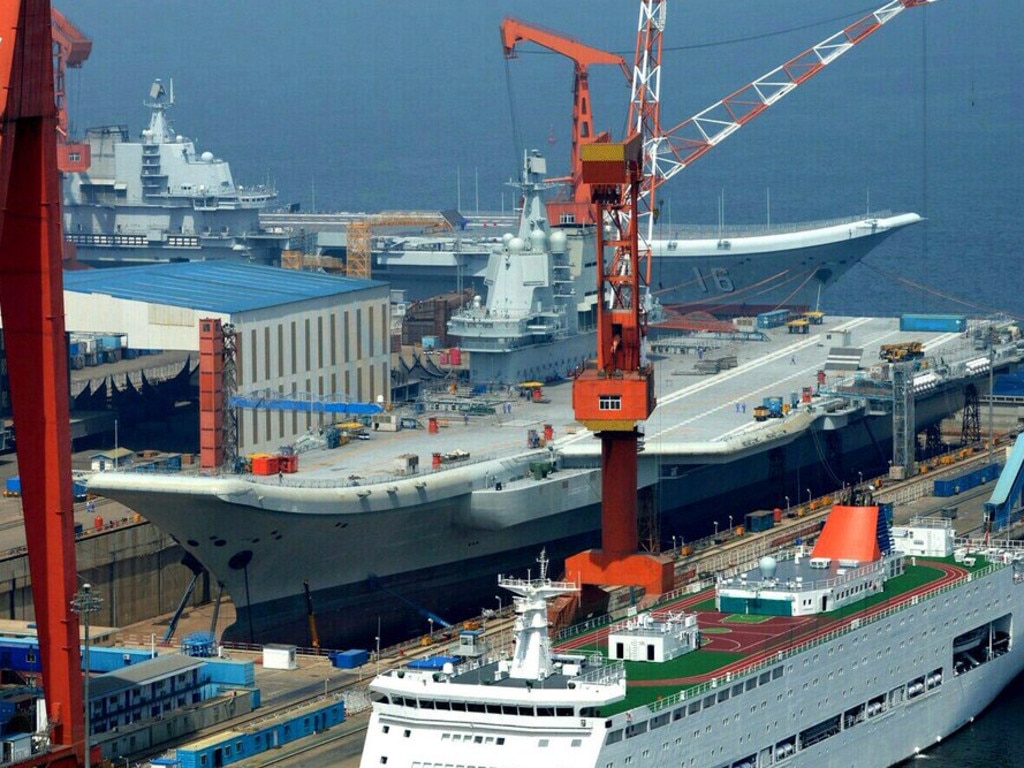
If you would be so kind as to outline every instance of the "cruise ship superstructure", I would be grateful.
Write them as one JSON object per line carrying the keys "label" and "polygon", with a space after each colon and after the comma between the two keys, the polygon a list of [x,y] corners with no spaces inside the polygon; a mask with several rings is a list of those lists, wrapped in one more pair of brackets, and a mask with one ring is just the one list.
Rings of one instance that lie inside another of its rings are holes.
{"label": "cruise ship superstructure", "polygon": [[[619,623],[567,633],[551,648],[544,597],[573,590],[572,582],[502,578],[498,584],[516,594],[513,652],[482,653],[474,632],[463,632],[459,644],[443,667],[404,666],[378,675],[370,687],[374,702],[361,763],[362,768],[384,764],[400,768],[469,765],[509,768],[521,766],[755,768],[779,765],[884,768],[919,754],[973,720],[1024,667],[1024,562],[1021,551],[967,541],[954,548],[951,530],[925,555],[910,558],[896,546],[883,508],[867,499],[835,505],[813,549],[804,546],[764,557],[733,575],[719,575],[713,588],[664,603]],[[910,528],[912,539],[934,535],[935,530]]]}

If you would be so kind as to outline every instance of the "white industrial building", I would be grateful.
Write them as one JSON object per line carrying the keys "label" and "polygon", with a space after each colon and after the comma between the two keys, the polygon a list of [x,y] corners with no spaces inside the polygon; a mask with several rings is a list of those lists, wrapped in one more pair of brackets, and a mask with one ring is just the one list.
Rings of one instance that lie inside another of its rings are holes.
{"label": "white industrial building", "polygon": [[[71,332],[125,335],[125,346],[138,349],[180,350],[199,353],[199,319],[214,318],[234,327],[236,344],[236,390],[239,395],[266,390],[303,399],[331,398],[355,402],[387,402],[390,388],[389,287],[383,282],[217,260],[65,272],[66,329]],[[252,409],[238,412],[238,454],[277,450],[319,425],[320,413]]]}

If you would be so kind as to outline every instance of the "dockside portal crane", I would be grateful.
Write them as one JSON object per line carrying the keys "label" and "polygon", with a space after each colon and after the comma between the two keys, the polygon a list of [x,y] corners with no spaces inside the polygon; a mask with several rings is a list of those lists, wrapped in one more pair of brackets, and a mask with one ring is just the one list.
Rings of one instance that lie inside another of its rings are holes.
{"label": "dockside portal crane", "polygon": [[555,224],[592,224],[596,222],[589,186],[582,178],[581,147],[587,144],[607,142],[611,139],[607,132],[594,132],[589,83],[589,66],[597,64],[617,65],[629,81],[630,73],[625,61],[621,56],[603,51],[556,32],[509,17],[501,23],[501,38],[506,59],[516,58],[517,54],[517,43],[528,41],[570,58],[574,63],[572,136],[569,177],[549,181],[567,181],[572,200],[554,200],[546,202],[550,223]]}
{"label": "dockside portal crane", "polygon": [[[597,217],[598,290],[598,346],[596,367],[588,367],[574,381],[573,402],[576,418],[602,440],[602,548],[577,554],[566,560],[567,577],[589,584],[631,584],[644,586],[648,593],[660,594],[674,586],[671,558],[637,553],[637,474],[638,424],[649,417],[656,405],[652,368],[643,355],[647,318],[645,306],[650,276],[650,248],[640,242],[640,199],[645,198],[649,213],[657,210],[653,192],[659,183],[666,181],[907,8],[929,4],[937,0],[894,0],[672,129],[660,130],[660,92],[661,44],[667,1],[642,0],[631,94],[629,138],[623,143],[584,144],[580,149],[581,181],[588,186]],[[613,252],[610,262],[605,261],[606,246]]]}
{"label": "dockside portal crane", "polygon": [[[567,577],[585,584],[641,584],[649,594],[662,594],[673,587],[673,561],[668,556],[637,554],[637,525],[638,423],[646,420],[656,407],[652,364],[644,359],[643,349],[647,318],[643,305],[646,283],[642,278],[637,209],[643,172],[643,144],[641,134],[635,134],[626,142],[585,145],[581,152],[583,181],[589,185],[598,216],[607,226],[597,228],[598,278],[599,295],[597,365],[583,370],[573,383],[573,404],[576,418],[601,438],[602,549],[582,551],[566,560]],[[603,256],[607,247],[613,253],[607,265]]]}
{"label": "dockside portal crane", "polygon": [[62,237],[56,143],[57,133],[50,4],[48,0],[14,0],[0,4],[0,213],[0,296],[14,420],[18,426],[18,457],[22,483],[22,505],[50,735],[50,748],[22,765],[74,766],[82,762],[86,749],[78,621],[70,606],[76,587],[67,356],[61,265]]}

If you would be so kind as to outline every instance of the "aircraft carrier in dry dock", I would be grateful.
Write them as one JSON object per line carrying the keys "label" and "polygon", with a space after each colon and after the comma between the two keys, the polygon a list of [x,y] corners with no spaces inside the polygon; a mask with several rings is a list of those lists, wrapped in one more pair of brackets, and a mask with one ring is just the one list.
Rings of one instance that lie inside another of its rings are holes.
{"label": "aircraft carrier in dry dock", "polygon": [[[237,620],[224,639],[307,643],[308,620],[302,585],[308,580],[324,647],[371,647],[376,635],[387,641],[421,633],[430,623],[455,621],[494,603],[494,578],[529,567],[542,546],[553,560],[599,543],[599,442],[573,420],[570,384],[561,382],[526,400],[518,389],[462,396],[445,389],[423,397],[418,409],[380,415],[367,439],[300,453],[298,473],[276,476],[99,473],[90,480],[90,490],[121,501],[172,535],[226,587],[237,607]],[[652,344],[659,405],[645,427],[639,479],[641,498],[659,512],[661,542],[703,536],[754,509],[796,505],[801,498],[891,471],[894,422],[907,424],[896,444],[913,447],[916,434],[959,411],[969,384],[987,391],[990,352],[978,349],[972,333],[902,333],[896,318],[826,318],[806,334],[788,334],[786,327],[746,332],[744,341],[707,335]],[[907,369],[893,420],[892,367],[879,360],[879,346],[913,338],[923,340],[924,356]],[[1016,369],[1023,351],[1010,329],[990,353],[997,372]],[[785,416],[756,422],[752,410],[767,397],[782,398]],[[716,375],[695,375],[699,367],[722,367]]]}

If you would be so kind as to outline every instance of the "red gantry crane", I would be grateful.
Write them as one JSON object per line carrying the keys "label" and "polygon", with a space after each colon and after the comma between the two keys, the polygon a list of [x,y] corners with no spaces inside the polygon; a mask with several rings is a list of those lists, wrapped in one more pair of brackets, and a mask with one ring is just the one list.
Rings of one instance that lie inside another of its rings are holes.
{"label": "red gantry crane", "polygon": [[501,25],[501,37],[506,59],[517,57],[516,44],[528,41],[570,58],[574,63],[572,140],[569,177],[562,179],[552,179],[552,181],[568,181],[571,199],[550,201],[546,203],[551,224],[567,223],[592,224],[596,222],[589,186],[582,180],[580,149],[585,144],[609,141],[608,132],[596,133],[593,124],[588,67],[595,64],[618,65],[628,80],[630,74],[626,62],[621,56],[599,50],[567,36],[511,18],[505,18]]}
{"label": "red gantry crane", "polygon": [[[580,147],[581,182],[589,190],[601,227],[597,227],[598,281],[598,346],[596,367],[588,367],[574,380],[573,403],[576,417],[602,441],[602,547],[572,556],[566,562],[567,577],[588,584],[630,584],[643,586],[651,595],[673,588],[672,560],[663,556],[637,553],[637,474],[638,424],[648,418],[656,406],[652,368],[643,355],[647,324],[646,301],[650,276],[650,248],[640,242],[641,197],[650,213],[655,211],[654,190],[661,184],[909,7],[929,4],[937,0],[894,0],[674,128],[663,132],[660,127],[660,74],[666,0],[642,0],[640,13],[629,118],[630,137],[623,143],[591,143]],[[605,259],[606,247],[613,253],[610,262]]]}
{"label": "red gantry crane", "polygon": [[26,539],[51,742],[50,751],[21,764],[73,766],[82,762],[85,746],[84,717],[78,621],[70,606],[76,586],[66,342],[62,283],[60,193],[56,155],[57,123],[49,0],[7,0],[0,8],[0,291],[13,412],[16,425]]}

